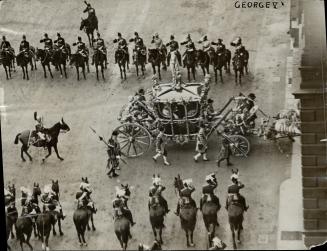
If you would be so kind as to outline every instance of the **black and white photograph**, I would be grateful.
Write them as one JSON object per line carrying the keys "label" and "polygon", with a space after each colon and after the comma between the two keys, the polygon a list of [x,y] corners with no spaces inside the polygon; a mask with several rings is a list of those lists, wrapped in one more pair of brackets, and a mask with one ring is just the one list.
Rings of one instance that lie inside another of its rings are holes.
{"label": "black and white photograph", "polygon": [[0,101],[2,164],[0,189],[2,193],[1,225],[5,247],[1,250],[174,250],[307,250],[327,243],[327,66],[325,1],[319,0],[0,0]]}

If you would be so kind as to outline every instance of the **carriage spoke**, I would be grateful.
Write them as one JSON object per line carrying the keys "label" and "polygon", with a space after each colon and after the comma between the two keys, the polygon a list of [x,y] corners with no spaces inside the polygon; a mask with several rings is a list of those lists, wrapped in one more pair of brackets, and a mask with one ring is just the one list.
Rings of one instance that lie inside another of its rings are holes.
{"label": "carriage spoke", "polygon": [[144,150],[137,142],[133,142],[135,143],[135,147],[136,145],[143,153]]}
{"label": "carriage spoke", "polygon": [[122,144],[129,141],[129,139],[124,139],[126,140],[119,141],[119,144]]}
{"label": "carriage spoke", "polygon": [[135,137],[139,135],[141,132],[142,134],[142,130],[140,129],[139,129],[134,136]]}
{"label": "carriage spoke", "polygon": [[118,131],[127,137],[129,137],[129,136],[126,132],[119,130]]}
{"label": "carriage spoke", "polygon": [[135,155],[137,155],[137,151],[134,143],[131,144],[133,144],[133,148],[135,153]]}
{"label": "carriage spoke", "polygon": [[128,147],[127,154],[128,156],[130,151],[131,146],[131,142]]}
{"label": "carriage spoke", "polygon": [[145,142],[140,140],[135,139],[136,142],[146,145],[147,145],[149,144]]}
{"label": "carriage spoke", "polygon": [[124,146],[120,148],[121,150],[127,146],[129,142],[129,140]]}

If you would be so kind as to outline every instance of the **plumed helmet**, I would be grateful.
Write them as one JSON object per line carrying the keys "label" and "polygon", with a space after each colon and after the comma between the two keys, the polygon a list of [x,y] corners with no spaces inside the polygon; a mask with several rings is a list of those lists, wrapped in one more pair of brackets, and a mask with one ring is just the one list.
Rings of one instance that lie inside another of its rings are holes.
{"label": "plumed helmet", "polygon": [[215,178],[215,174],[214,173],[210,173],[212,174],[207,175],[205,179],[207,181],[213,181]]}
{"label": "plumed helmet", "polygon": [[187,39],[190,39],[191,37],[189,33],[187,36]]}
{"label": "plumed helmet", "polygon": [[117,197],[121,197],[125,195],[125,190],[121,189],[121,188],[117,186],[115,187],[116,191],[116,195]]}
{"label": "plumed helmet", "polygon": [[78,41],[81,41],[82,39],[79,35],[78,37]]}
{"label": "plumed helmet", "polygon": [[253,100],[256,99],[256,95],[254,93],[250,93],[248,96],[249,98]]}
{"label": "plumed helmet", "polygon": [[157,31],[154,35],[155,37],[159,36],[158,32]]}
{"label": "plumed helmet", "polygon": [[171,35],[170,38],[172,40],[175,38],[174,35]]}
{"label": "plumed helmet", "polygon": [[44,193],[51,193],[52,191],[52,186],[49,184],[48,184],[44,186]]}
{"label": "plumed helmet", "polygon": [[24,35],[21,37],[24,39],[26,39],[26,36]]}
{"label": "plumed helmet", "polygon": [[218,42],[222,42],[223,40],[224,39],[218,38]]}
{"label": "plumed helmet", "polygon": [[141,87],[138,91],[138,94],[140,94],[144,95],[145,93],[144,89],[142,88]]}
{"label": "plumed helmet", "polygon": [[233,173],[230,178],[232,180],[238,180],[239,178],[239,176],[235,173]]}
{"label": "plumed helmet", "polygon": [[138,36],[138,32],[134,32],[134,35],[137,36]]}
{"label": "plumed helmet", "polygon": [[43,35],[46,37],[48,37],[48,34],[46,33]]}
{"label": "plumed helmet", "polygon": [[59,37],[62,35],[58,32],[57,35]]}
{"label": "plumed helmet", "polygon": [[3,35],[2,38],[4,40],[7,38]]}
{"label": "plumed helmet", "polygon": [[120,32],[118,32],[118,36],[121,37],[122,36]]}
{"label": "plumed helmet", "polygon": [[153,184],[156,185],[160,185],[161,183],[161,178],[158,176],[154,176],[152,179]]}
{"label": "plumed helmet", "polygon": [[188,186],[192,185],[192,179],[191,178],[183,180],[184,187],[185,185]]}

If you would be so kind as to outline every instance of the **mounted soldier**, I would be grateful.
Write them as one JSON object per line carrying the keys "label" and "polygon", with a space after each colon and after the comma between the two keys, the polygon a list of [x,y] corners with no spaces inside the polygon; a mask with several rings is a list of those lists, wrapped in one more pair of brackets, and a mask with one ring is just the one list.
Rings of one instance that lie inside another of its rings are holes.
{"label": "mounted soldier", "polygon": [[86,1],[83,2],[86,4],[86,8],[84,9],[83,13],[86,13],[87,11],[88,15],[87,20],[88,20],[91,25],[93,23],[95,26],[96,30],[98,30],[98,19],[97,19],[95,10],[91,5],[91,4],[86,2]]}
{"label": "mounted soldier", "polygon": [[116,198],[112,201],[113,205],[114,213],[114,218],[117,218],[122,216],[126,216],[126,218],[130,221],[131,225],[132,226],[134,226],[136,224],[133,220],[133,217],[131,212],[127,205],[127,200],[129,196],[129,195],[126,194],[126,188],[125,190],[123,185],[122,188],[116,187]]}
{"label": "mounted soldier", "polygon": [[170,164],[167,159],[167,155],[168,155],[166,148],[167,139],[164,134],[164,128],[165,127],[161,126],[159,128],[159,134],[157,135],[156,142],[156,150],[157,154],[152,157],[155,162],[156,162],[158,157],[162,156],[162,157],[164,161],[164,165],[165,165],[169,166]]}
{"label": "mounted soldier", "polygon": [[242,40],[241,37],[238,37],[230,43],[231,45],[232,46],[236,48],[236,50],[241,48],[242,44]]}
{"label": "mounted soldier", "polygon": [[0,46],[0,50],[7,51],[9,54],[10,55],[13,57],[14,57],[14,50],[11,46],[10,42],[6,40],[6,37],[4,36],[3,35],[2,40]]}
{"label": "mounted soldier", "polygon": [[185,62],[186,54],[189,53],[195,53],[196,49],[195,50],[195,46],[191,38],[190,34],[188,34],[186,38],[182,43],[181,41],[181,45],[185,45],[186,46],[186,50],[184,52],[182,56],[183,67],[185,68],[186,66]]}
{"label": "mounted soldier", "polygon": [[123,38],[121,33],[119,31],[118,33],[118,38],[113,41],[114,43],[118,43],[118,47],[116,51],[115,52],[115,62],[117,65],[117,54],[118,50],[120,50],[124,51],[126,56],[127,62],[128,65],[129,63],[129,55],[127,43],[126,39]]}
{"label": "mounted soldier", "polygon": [[216,53],[221,53],[225,52],[226,47],[224,43],[221,43],[224,41],[220,38],[218,38],[217,42],[213,42],[210,44],[218,46],[217,47],[216,51],[218,52]]}
{"label": "mounted soldier", "polygon": [[79,35],[78,37],[78,41],[74,43],[73,42],[73,46],[77,46],[77,51],[75,52],[81,55],[85,58],[88,57],[87,49],[85,44],[86,43],[82,42],[82,38]]}
{"label": "mounted soldier", "polygon": [[46,140],[44,141],[49,142],[51,139],[50,135],[46,134],[44,126],[44,120],[43,116],[37,117],[37,112],[34,112],[34,120],[38,123],[35,126],[35,131],[38,137],[35,138],[33,143],[35,143],[40,140]]}
{"label": "mounted soldier", "polygon": [[167,52],[166,48],[161,38],[160,38],[158,33],[156,32],[154,35],[152,40],[151,43],[154,47],[153,49],[156,49],[158,52],[160,56],[164,69],[166,66],[166,64],[165,60]]}
{"label": "mounted soldier", "polygon": [[202,44],[202,50],[207,53],[208,53],[209,50],[214,50],[212,46],[211,48],[211,44],[213,44],[209,41],[208,40],[207,35],[204,35],[198,42],[198,43]]}
{"label": "mounted soldier", "polygon": [[169,67],[170,61],[171,53],[176,53],[179,65],[181,65],[181,55],[178,49],[179,49],[179,45],[177,41],[173,40],[175,39],[173,35],[171,35],[170,38],[170,42],[165,45],[170,48],[169,52],[167,56],[167,64]]}
{"label": "mounted soldier", "polygon": [[195,189],[192,184],[192,179],[185,179],[187,180],[183,180],[183,187],[180,191],[180,197],[178,202],[176,211],[174,213],[179,217],[180,209],[181,208],[186,205],[190,205],[196,208],[196,203],[192,197],[191,196]]}
{"label": "mounted soldier", "polygon": [[92,189],[91,188],[87,178],[82,178],[82,183],[81,181],[79,189],[80,187],[81,192],[77,193],[76,200],[77,198],[77,208],[86,207],[90,207],[94,214],[95,213],[97,212],[97,208],[96,210],[93,200],[91,198]]}
{"label": "mounted soldier", "polygon": [[113,132],[110,139],[108,141],[107,147],[108,146],[107,152],[108,156],[107,167],[108,171],[107,175],[111,178],[111,177],[115,177],[119,176],[116,172],[116,170],[119,170],[119,161],[121,157],[120,145],[117,139],[118,133],[117,131],[113,131]]}
{"label": "mounted soldier", "polygon": [[167,203],[166,199],[162,196],[162,192],[167,188],[161,184],[161,179],[159,175],[157,176],[153,175],[152,181],[153,179],[152,185],[149,190],[149,196],[150,198],[148,206],[150,207],[153,202],[154,204],[154,197],[156,197],[158,198],[158,202],[165,210],[165,214],[169,213],[168,203]]}
{"label": "mounted soldier", "polygon": [[31,55],[30,49],[30,45],[28,41],[26,40],[26,36],[24,35],[23,34],[22,39],[23,39],[20,44],[19,49],[19,54],[18,52],[17,56],[21,54],[22,53],[24,53],[25,57],[29,58]]}
{"label": "mounted soldier", "polygon": [[208,161],[207,156],[207,148],[208,150],[207,138],[205,134],[205,126],[203,122],[201,122],[199,131],[197,135],[196,150],[197,154],[193,157],[195,162],[197,162],[199,157],[202,156],[203,160],[204,161]]}
{"label": "mounted soldier", "polygon": [[[146,56],[146,48],[144,44],[143,39],[139,36],[138,32],[134,32],[134,36],[136,36],[128,41],[130,42],[134,42],[135,44],[135,46],[133,50],[134,54],[133,52],[133,61],[135,61],[135,57],[134,53],[141,53],[145,58]],[[145,64],[147,63],[145,59]]]}
{"label": "mounted soldier", "polygon": [[[202,194],[203,192],[200,202],[200,209],[202,212],[202,208],[203,204],[209,201],[213,202],[215,204],[219,207],[220,207],[220,205],[218,197],[214,194],[214,190],[217,188],[218,184],[216,177],[214,173],[207,175],[205,180],[206,180],[207,183],[202,187]],[[217,221],[217,225],[219,226],[219,224]]]}
{"label": "mounted soldier", "polygon": [[[105,57],[105,62],[106,66],[108,64],[107,59],[107,49],[105,45],[104,39],[102,39],[100,34],[101,33],[97,32],[97,38],[92,41],[96,43],[95,44],[94,51],[98,51],[102,53]],[[94,63],[94,54],[92,57],[92,66]]]}
{"label": "mounted soldier", "polygon": [[50,56],[51,58],[53,51],[53,44],[52,39],[49,38],[47,33],[45,33],[44,36],[44,38],[40,40],[40,43],[44,43],[44,49],[47,54],[47,56]]}
{"label": "mounted soldier", "polygon": [[54,42],[57,46],[59,50],[60,50],[64,53],[67,54],[67,50],[65,40],[63,37],[62,38],[60,33],[57,33],[57,38],[58,39],[54,40]]}

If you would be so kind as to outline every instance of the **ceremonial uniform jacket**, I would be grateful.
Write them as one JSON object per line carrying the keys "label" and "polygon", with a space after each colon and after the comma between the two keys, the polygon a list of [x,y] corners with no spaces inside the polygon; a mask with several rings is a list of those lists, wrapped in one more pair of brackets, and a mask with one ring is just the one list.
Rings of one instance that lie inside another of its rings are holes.
{"label": "ceremonial uniform jacket", "polygon": [[84,42],[83,42],[77,41],[79,42],[73,43],[73,46],[77,46],[77,50],[80,51],[86,51],[86,47]]}
{"label": "ceremonial uniform jacket", "polygon": [[89,16],[95,16],[96,15],[95,11],[96,10],[92,7],[87,6],[85,10],[82,12],[85,13],[87,12]]}
{"label": "ceremonial uniform jacket", "polygon": [[11,48],[10,42],[8,41],[2,41],[0,46],[0,50],[1,49]]}
{"label": "ceremonial uniform jacket", "polygon": [[142,49],[144,46],[143,39],[141,37],[137,37],[136,39],[136,37],[133,39],[131,40],[135,42],[135,49]]}
{"label": "ceremonial uniform jacket", "polygon": [[118,47],[122,49],[126,49],[127,48],[127,44],[126,39],[122,38],[118,39],[117,38],[118,46]]}
{"label": "ceremonial uniform jacket", "polygon": [[156,195],[161,196],[161,194],[166,188],[166,187],[162,185],[158,185],[158,186],[153,185],[152,187],[151,185],[149,192],[149,196],[151,197]]}
{"label": "ceremonial uniform jacket", "polygon": [[219,52],[223,52],[226,48],[225,44],[217,42],[218,43],[215,42],[210,43],[213,45],[216,45],[217,47],[217,51]]}
{"label": "ceremonial uniform jacket", "polygon": [[24,40],[26,41],[22,40],[24,41],[21,41],[19,48],[19,51],[28,50],[29,50],[29,46],[30,46],[28,41]]}
{"label": "ceremonial uniform jacket", "polygon": [[179,45],[177,41],[173,40],[170,41],[170,42],[165,45],[170,47],[170,52],[174,51],[178,49],[179,49]]}
{"label": "ceremonial uniform jacket", "polygon": [[233,183],[233,184],[228,186],[228,193],[239,193],[239,190],[243,188],[244,188],[244,184],[237,184]]}
{"label": "ceremonial uniform jacket", "polygon": [[202,189],[202,193],[205,194],[214,194],[214,190],[217,186],[217,184],[207,184],[203,186]]}
{"label": "ceremonial uniform jacket", "polygon": [[186,45],[186,49],[189,50],[195,50],[195,46],[192,40],[187,40],[183,42],[181,42],[181,45]]}
{"label": "ceremonial uniform jacket", "polygon": [[163,45],[163,42],[161,38],[155,38],[154,37],[153,42],[155,45],[157,49],[161,49]]}
{"label": "ceremonial uniform jacket", "polygon": [[58,39],[53,42],[56,43],[57,43],[59,47],[64,46],[65,46],[65,42],[64,38],[60,37]]}
{"label": "ceremonial uniform jacket", "polygon": [[99,38],[95,39],[95,40],[97,47],[98,48],[102,46],[105,47],[105,44],[103,39],[102,38]]}
{"label": "ceremonial uniform jacket", "polygon": [[44,43],[46,49],[47,48],[52,49],[53,45],[52,39],[48,38],[47,38],[40,40],[40,43]]}
{"label": "ceremonial uniform jacket", "polygon": [[190,198],[192,194],[195,190],[195,188],[193,187],[188,186],[186,187],[185,187],[181,190],[180,195],[182,197],[188,197]]}

